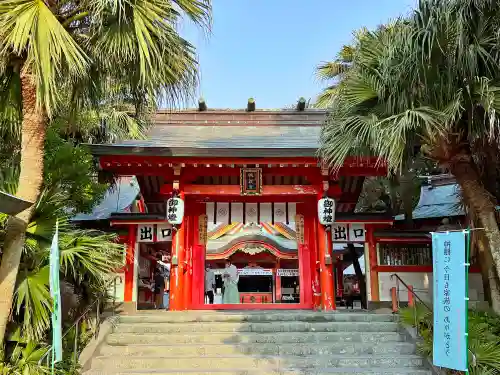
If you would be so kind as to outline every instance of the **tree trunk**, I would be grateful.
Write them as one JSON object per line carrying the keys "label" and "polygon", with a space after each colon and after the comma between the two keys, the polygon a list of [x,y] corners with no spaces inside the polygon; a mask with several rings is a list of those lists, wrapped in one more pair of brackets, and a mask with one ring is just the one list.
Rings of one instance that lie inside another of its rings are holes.
{"label": "tree trunk", "polygon": [[357,278],[359,282],[359,284],[361,299],[362,308],[367,310],[367,302],[366,298],[367,294],[366,283],[365,277],[362,272],[359,261],[359,257],[353,244],[349,243],[347,246],[349,250],[350,257],[352,258],[353,266]]}
{"label": "tree trunk", "polygon": [[487,250],[487,245],[485,236],[479,233],[477,242],[478,248],[478,261],[481,271],[485,298],[489,303],[493,310],[498,314],[500,313],[500,284],[495,272],[490,254]]}
{"label": "tree trunk", "polygon": [[415,185],[415,173],[407,171],[400,178],[401,196],[405,218],[405,225],[409,228],[413,228],[413,200]]}
{"label": "tree trunk", "polygon": [[484,188],[480,182],[479,176],[471,157],[461,155],[460,159],[450,164],[450,169],[456,178],[462,190],[462,193],[469,210],[473,210],[473,216],[477,218],[482,229],[488,241],[488,245],[485,250],[487,251],[486,256],[492,259],[496,278],[500,275],[500,231],[495,217],[496,208],[488,191]]}
{"label": "tree trunk", "polygon": [[400,185],[399,176],[394,174],[392,174],[389,178],[389,186],[391,201],[391,213],[393,216],[399,214],[399,206],[398,193]]}
{"label": "tree trunk", "polygon": [[[36,105],[36,88],[31,76],[23,73],[21,77],[22,99],[23,110],[21,156],[19,184],[16,196],[29,201],[36,202],[41,190],[43,179],[44,145],[46,130],[46,118]],[[0,340],[3,341],[10,314],[19,266],[24,243],[26,229],[34,211],[35,204],[28,209],[9,219],[7,224],[6,237],[0,267]]]}

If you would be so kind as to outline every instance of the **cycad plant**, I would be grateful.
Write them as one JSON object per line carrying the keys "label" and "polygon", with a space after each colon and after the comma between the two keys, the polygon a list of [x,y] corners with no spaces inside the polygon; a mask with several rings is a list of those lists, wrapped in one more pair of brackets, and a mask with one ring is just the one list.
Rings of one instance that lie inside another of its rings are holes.
{"label": "cycad plant", "polygon": [[492,140],[498,149],[499,122],[496,110],[500,110],[500,90],[496,83],[500,81],[500,47],[497,36],[500,23],[500,3],[492,0],[421,0],[417,8],[409,18],[398,20],[388,26],[365,34],[356,42],[353,62],[338,86],[330,115],[323,129],[321,154],[335,168],[340,167],[348,155],[377,155],[381,164],[387,162],[390,170],[397,173],[403,170],[413,156],[420,152],[454,174],[460,186],[469,210],[473,211],[486,235],[497,274],[500,275],[500,232],[495,217],[495,203],[481,184],[471,146],[478,140]]}
{"label": "cycad plant", "polygon": [[[22,112],[20,125],[7,121],[0,121],[3,127],[20,128],[21,139],[20,182],[16,195],[29,201],[36,202],[43,188],[43,175],[44,145],[49,119],[58,113],[62,102],[71,103],[77,111],[91,103],[100,103],[110,86],[118,84],[123,88],[119,91],[133,98],[135,110],[139,115],[147,103],[157,103],[160,99],[165,103],[177,102],[191,94],[197,82],[197,64],[193,47],[177,33],[176,24],[184,14],[196,23],[205,27],[210,23],[210,0],[119,0],[115,1],[99,0],[56,0],[50,1],[28,0],[5,0],[0,3],[0,87],[1,119],[8,117],[5,107],[12,105]],[[0,340],[3,336],[11,304],[24,240],[23,236],[36,208],[32,207],[7,222],[6,237],[0,270],[0,304]],[[65,93],[69,93],[71,100],[65,101]]]}
{"label": "cycad plant", "polygon": [[[469,311],[468,322],[469,370],[469,374],[481,375],[485,375],[489,374],[494,375],[500,373],[500,337],[498,334],[500,331],[500,317],[493,314]],[[405,308],[400,311],[401,320],[404,324],[415,327],[417,323],[422,339],[418,347],[420,354],[432,358],[433,346],[433,323],[432,312],[420,304],[416,304],[416,308],[411,307]]]}
{"label": "cycad plant", "polygon": [[[29,342],[25,345],[16,345],[13,349],[8,358],[5,358],[5,354],[2,350],[0,353],[0,375],[47,375],[51,373],[51,369],[38,363],[45,353],[47,349],[38,345],[34,342]],[[64,375],[57,371],[56,374]]]}

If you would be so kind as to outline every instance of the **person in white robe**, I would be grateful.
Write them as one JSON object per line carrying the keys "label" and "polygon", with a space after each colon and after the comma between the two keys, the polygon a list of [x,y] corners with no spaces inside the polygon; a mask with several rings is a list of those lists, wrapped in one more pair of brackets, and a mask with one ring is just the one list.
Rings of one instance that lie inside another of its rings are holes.
{"label": "person in white robe", "polygon": [[238,271],[235,265],[231,264],[230,260],[226,258],[226,266],[223,273],[224,288],[223,299],[223,304],[236,304],[240,303],[239,293],[238,288],[238,284],[239,278]]}

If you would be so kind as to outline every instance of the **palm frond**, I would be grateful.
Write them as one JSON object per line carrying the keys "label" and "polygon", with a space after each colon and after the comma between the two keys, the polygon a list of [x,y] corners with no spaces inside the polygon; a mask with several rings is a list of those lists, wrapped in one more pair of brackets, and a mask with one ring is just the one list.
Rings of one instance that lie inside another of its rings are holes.
{"label": "palm frond", "polygon": [[[98,13],[96,23],[97,27],[91,31],[97,41],[91,47],[89,52],[98,64],[117,78],[127,77],[127,82],[138,92],[143,92],[148,95],[165,97],[162,99],[177,102],[191,96],[197,83],[197,64],[194,49],[187,41],[180,37],[174,27],[178,14],[171,1],[149,0],[142,0],[131,3],[127,1],[117,1],[118,5],[111,8],[101,5],[105,11]],[[181,1],[182,8],[189,10],[189,15],[196,20],[209,19],[209,9],[203,1]],[[101,23],[107,25],[105,30],[100,27]],[[103,0],[94,0],[99,4]]]}
{"label": "palm frond", "polygon": [[61,271],[67,276],[79,282],[83,280],[84,275],[91,276],[96,280],[100,280],[104,281],[105,277],[123,265],[123,246],[112,241],[116,238],[116,236],[95,231],[74,230],[63,234],[60,245],[61,251],[60,257],[61,261]]}
{"label": "palm frond", "polygon": [[19,283],[16,289],[14,300],[15,313],[23,317],[22,321],[23,329],[28,338],[35,340],[40,340],[44,335],[46,331],[50,326],[50,312],[52,308],[52,304],[49,289],[49,267],[46,266],[38,270],[32,271],[22,271],[19,276]]}
{"label": "palm frond", "polygon": [[338,91],[337,90],[337,86],[333,85],[323,89],[323,90],[318,96],[314,105],[317,108],[328,108],[332,106],[333,104]]}
{"label": "palm frond", "polygon": [[58,85],[58,77],[63,75],[63,72],[67,72],[71,75],[84,75],[88,64],[88,59],[82,49],[67,30],[63,27],[52,11],[45,2],[36,0],[7,0],[2,2],[0,13],[0,29],[2,30],[3,48],[15,55],[21,57],[25,56],[26,62],[23,69],[29,76],[33,75],[37,88],[37,93],[36,97],[38,106],[42,108],[50,115],[57,101]]}
{"label": "palm frond", "polygon": [[349,67],[349,63],[344,62],[335,60],[336,61],[324,62],[317,66],[316,71],[316,75],[318,79],[322,81],[327,80],[331,80],[338,77],[338,76],[343,74],[348,71]]}

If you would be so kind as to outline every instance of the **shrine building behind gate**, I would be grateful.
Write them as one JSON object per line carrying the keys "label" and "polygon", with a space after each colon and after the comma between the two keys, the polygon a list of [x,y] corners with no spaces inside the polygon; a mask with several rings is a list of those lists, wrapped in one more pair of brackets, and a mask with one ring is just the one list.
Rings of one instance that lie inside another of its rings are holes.
{"label": "shrine building behind gate", "polygon": [[[374,158],[349,157],[337,172],[325,168],[317,157],[320,129],[326,115],[324,110],[308,109],[303,110],[189,110],[174,112],[161,111],[156,114],[153,127],[144,141],[128,141],[111,145],[91,145],[92,152],[98,159],[102,172],[115,176],[135,176],[126,180],[128,194],[138,194],[137,204],[126,212],[118,203],[115,212],[105,218],[112,229],[121,233],[121,238],[126,247],[125,267],[121,270],[123,283],[118,293],[126,305],[135,308],[151,299],[147,283],[159,253],[171,255],[170,310],[203,309],[336,309],[336,300],[343,294],[343,270],[351,264],[345,260],[346,245],[352,242],[359,256],[364,255],[368,301],[380,302],[378,273],[379,261],[375,233],[390,228],[394,218],[385,214],[370,214],[358,215],[354,211],[366,176],[384,176],[388,171]],[[213,305],[208,305],[204,295],[205,266],[211,267],[216,274],[217,290],[221,287],[220,273],[227,258],[239,269],[240,304],[222,305],[219,297]],[[175,194],[184,200],[185,208],[182,223],[173,227],[167,222],[166,202]],[[325,196],[335,199],[335,223],[332,227],[321,225],[318,218],[318,200]]]}

